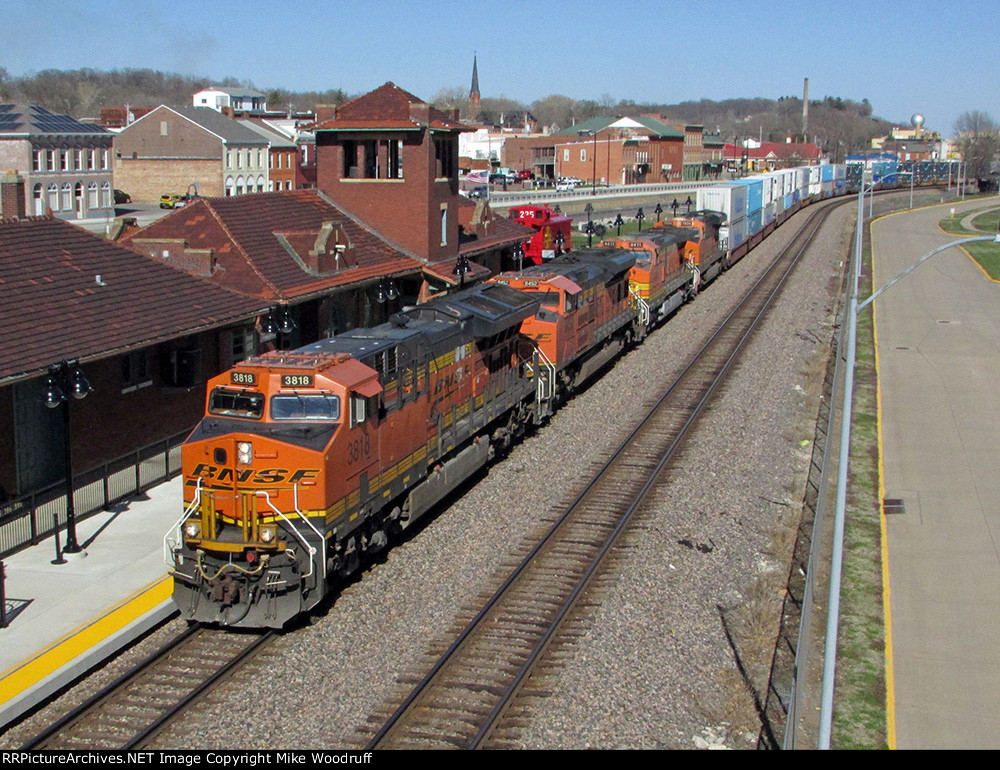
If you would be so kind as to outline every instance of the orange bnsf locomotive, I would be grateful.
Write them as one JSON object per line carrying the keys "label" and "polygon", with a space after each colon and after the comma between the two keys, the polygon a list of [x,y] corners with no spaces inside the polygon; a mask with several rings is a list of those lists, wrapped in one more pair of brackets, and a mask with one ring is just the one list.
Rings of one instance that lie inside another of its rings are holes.
{"label": "orange bnsf locomotive", "polygon": [[176,604],[187,619],[243,627],[279,627],[322,601],[333,578],[352,573],[364,554],[376,552],[533,425],[542,423],[573,390],[645,334],[679,300],[692,295],[699,247],[711,248],[711,223],[704,227],[642,234],[652,249],[602,247],[576,251],[403,311],[378,328],[354,330],[292,351],[276,351],[251,358],[209,381],[205,415],[182,449],[185,512],[168,538]]}
{"label": "orange bnsf locomotive", "polygon": [[288,352],[266,352],[209,381],[206,414],[182,447],[185,512],[171,546],[175,600],[185,618],[236,626],[279,627],[316,604],[326,594],[328,578],[356,570],[361,553],[376,551],[488,460],[497,445],[508,443],[517,429],[531,421],[527,409],[535,384],[525,371],[520,324],[537,310],[537,298],[499,285],[481,285],[405,311],[380,327],[356,330]]}

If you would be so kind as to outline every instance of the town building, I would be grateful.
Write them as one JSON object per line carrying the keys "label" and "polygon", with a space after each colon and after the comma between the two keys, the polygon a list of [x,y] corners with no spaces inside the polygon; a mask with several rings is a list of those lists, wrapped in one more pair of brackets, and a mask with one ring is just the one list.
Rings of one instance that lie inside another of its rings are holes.
{"label": "town building", "polygon": [[39,106],[5,103],[0,105],[0,169],[15,171],[24,178],[25,211],[32,215],[41,215],[50,209],[58,218],[69,219],[103,218],[112,217],[114,212],[111,160],[113,134],[99,126],[84,123],[69,116],[54,114]]}
{"label": "town building", "polygon": [[556,177],[572,177],[599,184],[631,184],[657,182],[678,182],[682,180],[684,161],[684,132],[651,116],[613,118],[601,117],[592,119],[552,134]]}
{"label": "town building", "polygon": [[751,172],[764,172],[779,169],[821,164],[823,155],[822,150],[815,143],[777,142],[760,142],[753,140],[748,140],[741,145],[725,144],[723,156],[728,171],[732,174],[740,175]]}
{"label": "town building", "polygon": [[189,192],[204,196],[229,196],[268,191],[269,187],[269,140],[255,131],[208,107],[169,107],[161,105],[126,127],[114,137],[114,164],[115,186],[131,195],[133,202],[155,203],[164,194]]}
{"label": "town building", "polygon": [[277,191],[298,189],[297,178],[297,166],[301,165],[299,146],[294,139],[285,134],[267,120],[260,118],[248,118],[237,121],[268,141],[269,150],[268,165],[268,191]]}
{"label": "town building", "polygon": [[192,106],[209,108],[221,113],[228,109],[230,115],[237,112],[267,112],[267,106],[266,95],[253,89],[240,87],[214,87],[195,93],[192,98]]}
{"label": "town building", "polygon": [[[457,260],[459,252],[459,223],[458,136],[467,129],[454,113],[441,112],[392,83],[387,83],[373,91],[336,108],[334,117],[316,124],[317,186],[344,210],[387,239],[430,265]],[[452,265],[442,266],[434,271],[447,281]]]}

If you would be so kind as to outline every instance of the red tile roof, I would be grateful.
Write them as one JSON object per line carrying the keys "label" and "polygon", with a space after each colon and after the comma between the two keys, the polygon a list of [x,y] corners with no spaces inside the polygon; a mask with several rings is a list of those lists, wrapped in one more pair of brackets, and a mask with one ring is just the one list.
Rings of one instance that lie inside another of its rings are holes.
{"label": "red tile roof", "polygon": [[6,343],[0,350],[0,382],[31,376],[64,359],[97,359],[253,317],[267,308],[259,300],[240,296],[166,264],[135,253],[57,218],[32,217],[19,220],[0,220],[0,298]]}
{"label": "red tile roof", "polygon": [[459,220],[463,230],[462,242],[460,248],[460,253],[469,257],[488,250],[525,241],[534,235],[534,230],[514,220],[496,216],[491,210],[487,201],[473,201],[463,198],[459,210]]}
{"label": "red tile roof", "polygon": [[400,88],[390,81],[378,88],[338,107],[335,117],[315,126],[315,130],[404,129],[415,129],[426,127],[444,130],[461,131],[472,130],[446,113],[431,107],[418,97]]}
{"label": "red tile roof", "polygon": [[[167,250],[172,258],[183,249],[214,250],[215,267],[209,280],[231,290],[269,300],[300,300],[329,290],[383,276],[418,272],[424,263],[390,245],[334,205],[326,196],[315,190],[292,191],[217,198],[200,198],[185,208],[172,213],[137,232],[129,233],[122,242],[145,254],[158,255]],[[337,260],[334,246],[339,241],[344,248]],[[321,239],[320,257],[311,253]],[[328,224],[324,241],[324,224]]]}

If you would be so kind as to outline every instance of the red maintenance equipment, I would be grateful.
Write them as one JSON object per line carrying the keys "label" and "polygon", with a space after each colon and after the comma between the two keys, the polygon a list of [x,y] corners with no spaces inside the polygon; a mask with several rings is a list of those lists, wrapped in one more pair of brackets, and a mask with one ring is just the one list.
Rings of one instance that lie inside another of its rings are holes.
{"label": "red maintenance equipment", "polygon": [[522,243],[524,265],[539,265],[548,260],[572,250],[571,226],[573,221],[571,217],[563,215],[544,205],[525,205],[510,207],[509,218],[535,230],[535,234],[528,240]]}

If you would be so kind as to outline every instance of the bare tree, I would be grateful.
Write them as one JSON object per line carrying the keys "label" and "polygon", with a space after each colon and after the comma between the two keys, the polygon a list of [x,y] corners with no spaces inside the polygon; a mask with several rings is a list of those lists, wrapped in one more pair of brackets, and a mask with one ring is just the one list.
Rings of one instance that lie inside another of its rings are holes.
{"label": "bare tree", "polygon": [[961,114],[955,122],[954,128],[957,135],[956,144],[967,165],[969,178],[983,179],[989,176],[994,159],[1000,149],[1000,130],[988,114],[980,111],[969,111]]}

